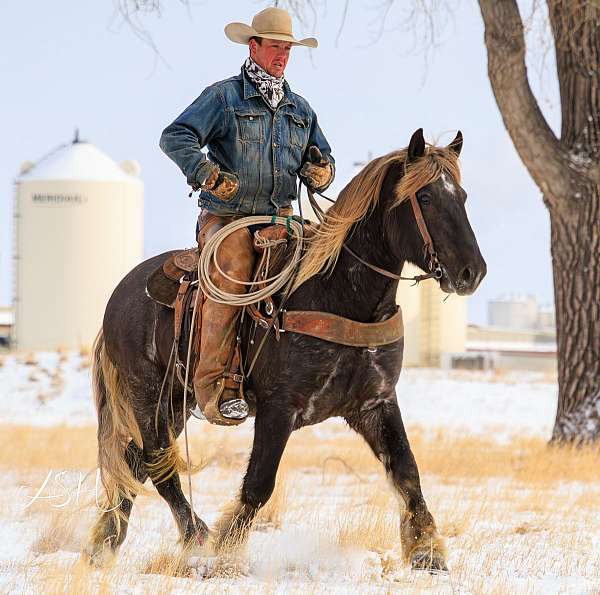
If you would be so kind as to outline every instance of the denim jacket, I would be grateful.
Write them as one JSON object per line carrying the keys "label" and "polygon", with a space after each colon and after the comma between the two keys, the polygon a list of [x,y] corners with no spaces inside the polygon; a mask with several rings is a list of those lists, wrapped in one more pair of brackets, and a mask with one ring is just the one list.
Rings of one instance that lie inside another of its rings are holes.
{"label": "denim jacket", "polygon": [[[239,189],[233,198],[226,202],[203,190],[199,198],[199,205],[216,214],[271,215],[280,207],[289,206],[296,195],[297,176],[303,162],[308,159],[308,149],[312,144],[317,146],[334,167],[331,149],[318,123],[316,114],[305,99],[291,91],[288,84],[284,84],[285,94],[275,111],[270,108],[248,77],[243,68],[241,74],[207,87],[197,99],[163,131],[159,146],[181,169],[190,185],[201,185],[209,173],[209,161],[218,164],[221,170],[235,174],[239,181]],[[201,149],[206,146],[209,160]]]}

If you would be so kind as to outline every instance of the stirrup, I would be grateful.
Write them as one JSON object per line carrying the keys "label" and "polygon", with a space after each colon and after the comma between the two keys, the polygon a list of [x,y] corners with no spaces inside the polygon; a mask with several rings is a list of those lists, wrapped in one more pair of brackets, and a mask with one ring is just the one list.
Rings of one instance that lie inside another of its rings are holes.
{"label": "stirrup", "polygon": [[219,404],[219,411],[224,418],[231,419],[245,419],[249,413],[249,408],[247,402],[240,398],[236,398],[230,399],[224,401]]}

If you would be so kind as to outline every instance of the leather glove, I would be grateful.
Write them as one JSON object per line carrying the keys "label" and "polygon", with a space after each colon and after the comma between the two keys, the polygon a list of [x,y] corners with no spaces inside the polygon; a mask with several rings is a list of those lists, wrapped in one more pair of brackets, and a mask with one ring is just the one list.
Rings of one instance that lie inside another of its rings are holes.
{"label": "leather glove", "polygon": [[333,178],[333,169],[330,163],[322,154],[318,147],[314,145],[309,148],[309,161],[304,162],[299,174],[307,186],[313,190],[320,190],[326,188]]}
{"label": "leather glove", "polygon": [[213,165],[213,168],[200,187],[203,191],[208,191],[221,201],[230,201],[237,193],[239,186],[239,182],[236,176],[230,173],[221,171],[218,165]]}

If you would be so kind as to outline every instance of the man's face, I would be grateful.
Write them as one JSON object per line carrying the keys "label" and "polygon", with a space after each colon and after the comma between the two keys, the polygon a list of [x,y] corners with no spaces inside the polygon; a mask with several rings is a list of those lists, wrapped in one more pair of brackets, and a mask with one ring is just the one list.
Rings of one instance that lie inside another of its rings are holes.
{"label": "man's face", "polygon": [[284,41],[265,39],[263,38],[260,46],[256,40],[252,39],[249,44],[251,58],[269,74],[278,78],[283,76],[289,57],[292,44]]}

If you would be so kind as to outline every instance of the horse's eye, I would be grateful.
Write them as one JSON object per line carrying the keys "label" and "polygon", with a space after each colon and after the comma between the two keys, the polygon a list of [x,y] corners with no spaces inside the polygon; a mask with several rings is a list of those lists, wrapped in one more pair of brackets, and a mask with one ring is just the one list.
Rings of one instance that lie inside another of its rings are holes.
{"label": "horse's eye", "polygon": [[425,205],[429,204],[431,199],[429,195],[427,194],[420,194],[418,197],[419,203]]}

